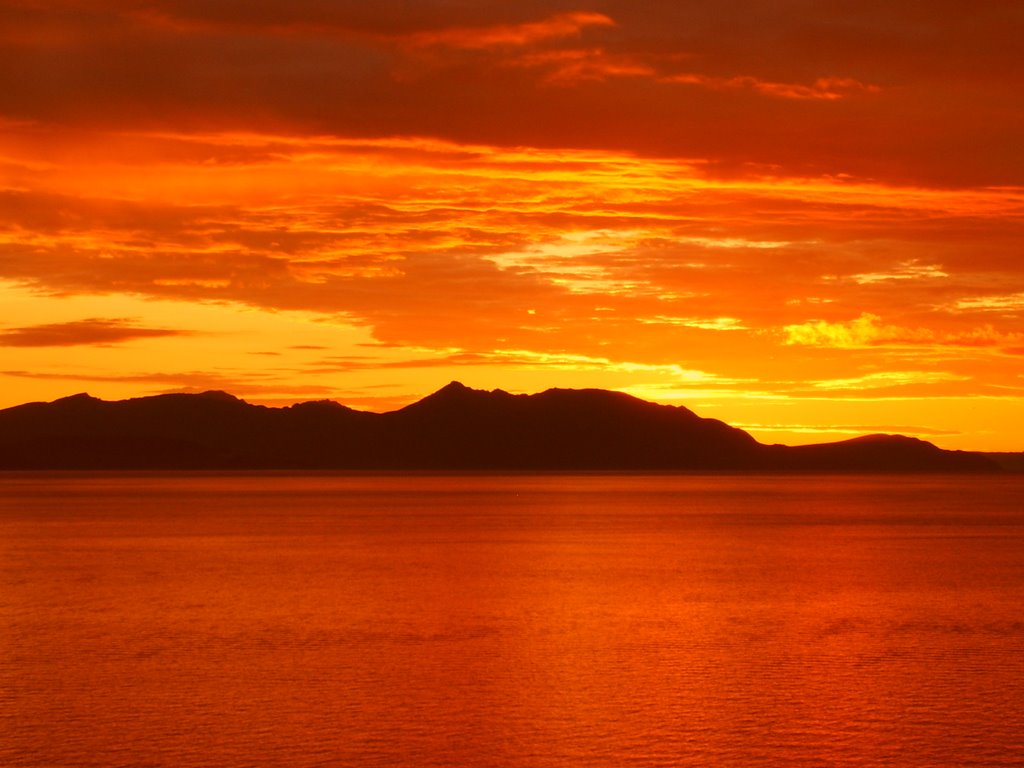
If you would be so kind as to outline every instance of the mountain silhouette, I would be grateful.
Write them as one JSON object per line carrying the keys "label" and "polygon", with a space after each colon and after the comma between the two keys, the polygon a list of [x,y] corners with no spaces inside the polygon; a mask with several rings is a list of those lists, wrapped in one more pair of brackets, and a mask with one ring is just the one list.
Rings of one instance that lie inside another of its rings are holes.
{"label": "mountain silhouette", "polygon": [[476,390],[455,382],[400,410],[381,414],[358,411],[331,401],[308,402],[280,408],[253,405],[224,392],[170,394],[107,402],[82,393],[48,403],[31,403],[0,410],[0,469],[156,469],[603,470],[870,471],[990,471],[1000,466],[985,454],[943,450],[927,442],[899,435],[873,435],[835,443],[793,447],[761,444],[746,432],[714,419],[703,418],[684,407],[650,403],[622,393],[595,389],[552,389],[532,395]]}

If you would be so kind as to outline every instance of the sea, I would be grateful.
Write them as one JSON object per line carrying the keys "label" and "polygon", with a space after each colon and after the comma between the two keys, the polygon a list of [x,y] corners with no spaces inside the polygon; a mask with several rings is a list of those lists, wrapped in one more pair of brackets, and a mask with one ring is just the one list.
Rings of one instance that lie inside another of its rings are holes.
{"label": "sea", "polygon": [[251,766],[536,768],[660,766],[1024,766],[1024,476],[583,474],[168,473],[0,473],[0,765],[7,767],[242,768]]}

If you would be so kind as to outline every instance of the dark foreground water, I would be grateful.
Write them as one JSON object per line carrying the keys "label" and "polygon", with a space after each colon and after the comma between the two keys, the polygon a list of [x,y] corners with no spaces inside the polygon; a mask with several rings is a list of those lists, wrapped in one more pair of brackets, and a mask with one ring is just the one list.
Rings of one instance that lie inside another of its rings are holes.
{"label": "dark foreground water", "polygon": [[1024,478],[648,476],[161,475],[0,475],[0,766],[224,766],[731,766],[1019,766],[1024,764]]}

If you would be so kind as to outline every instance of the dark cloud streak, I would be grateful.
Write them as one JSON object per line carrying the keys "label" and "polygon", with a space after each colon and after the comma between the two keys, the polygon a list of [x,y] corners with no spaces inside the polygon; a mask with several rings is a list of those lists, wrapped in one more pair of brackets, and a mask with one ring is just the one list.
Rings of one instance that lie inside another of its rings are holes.
{"label": "dark cloud streak", "polygon": [[105,346],[140,339],[190,335],[191,331],[139,327],[132,324],[131,320],[123,318],[91,318],[77,321],[0,329],[0,346],[21,347]]}

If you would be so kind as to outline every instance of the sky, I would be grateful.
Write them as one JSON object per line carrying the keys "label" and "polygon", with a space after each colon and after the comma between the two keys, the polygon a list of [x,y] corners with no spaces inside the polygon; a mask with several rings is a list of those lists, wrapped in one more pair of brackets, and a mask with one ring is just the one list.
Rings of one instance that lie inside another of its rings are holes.
{"label": "sky", "polygon": [[810,443],[894,431],[962,450],[1024,450],[1024,56],[1024,4],[1014,0],[732,0],[574,0],[0,0],[0,407],[87,392],[106,399],[219,389],[268,406],[328,398],[364,410],[393,411],[457,379],[474,388],[534,393],[551,387],[601,387],[681,406],[746,429],[763,442]]}

